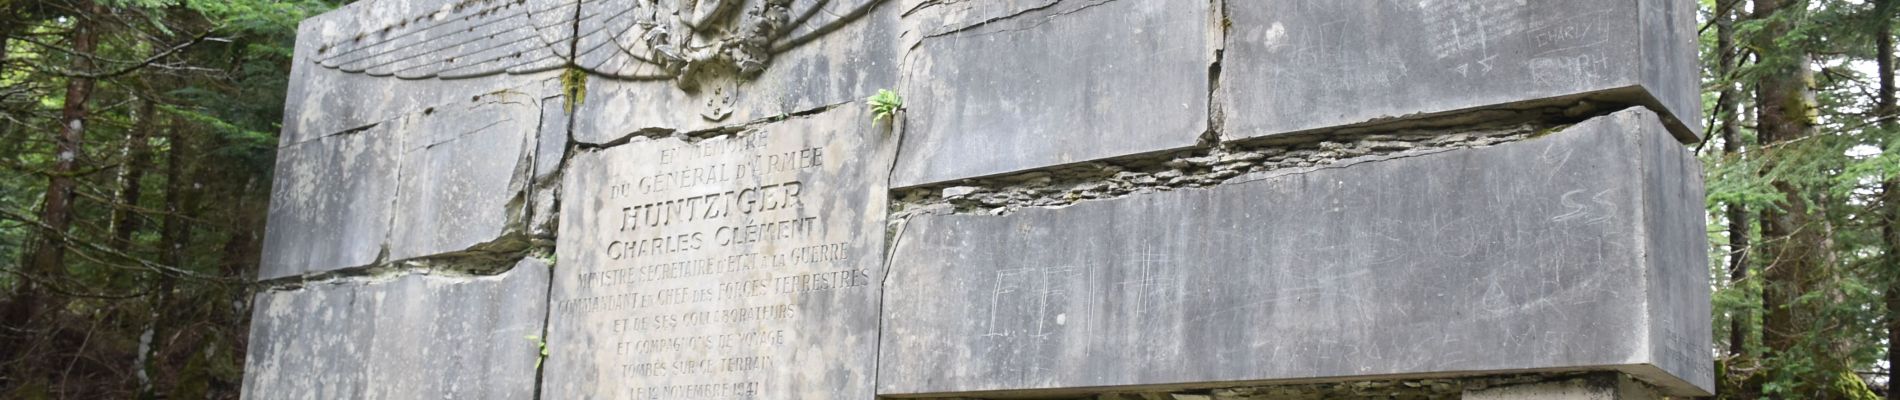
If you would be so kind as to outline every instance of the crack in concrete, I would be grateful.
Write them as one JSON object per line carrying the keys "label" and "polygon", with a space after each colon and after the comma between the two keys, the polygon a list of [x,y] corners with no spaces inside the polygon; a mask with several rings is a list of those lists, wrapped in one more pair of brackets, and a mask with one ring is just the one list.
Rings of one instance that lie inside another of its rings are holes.
{"label": "crack in concrete", "polygon": [[[976,36],[1029,30],[1046,24],[1058,17],[1069,15],[1115,1],[1116,0],[1098,0],[1072,9],[1057,11],[1050,11],[1065,3],[1077,0],[1055,1],[1045,5],[1025,9],[1006,15],[992,18],[946,31],[925,35],[920,40],[959,34],[976,30],[1001,22],[1023,18],[1043,18],[1029,25],[1010,28],[1002,28],[994,31],[970,33],[971,36]],[[1039,15],[1030,14],[1039,14],[1046,11],[1050,13]]]}
{"label": "crack in concrete", "polygon": [[[529,96],[525,93],[512,89],[503,89],[476,97],[475,105],[468,108],[472,110],[483,106],[508,104],[530,106],[539,106],[511,99],[516,96]],[[516,121],[511,117],[494,121],[480,127],[456,134],[455,136],[431,142],[407,153],[431,149],[446,144],[458,141],[470,136],[482,133],[501,125]],[[433,114],[434,106],[423,110],[422,116],[429,116]],[[405,143],[403,147],[412,147]],[[415,115],[410,113],[404,117]]]}
{"label": "crack in concrete", "polygon": [[[927,39],[951,35],[979,28],[988,24],[1000,21],[1011,19],[1031,13],[1052,8],[1062,3],[1058,0],[1044,5],[1025,9],[1009,14],[988,19],[959,27],[946,31],[928,34],[923,35],[920,39]],[[915,11],[920,10],[924,7],[920,7],[912,10]],[[939,4],[945,4],[947,3],[936,2]]]}
{"label": "crack in concrete", "polygon": [[[907,218],[890,213],[886,214],[885,228],[883,256],[881,263],[883,276],[878,287],[878,303],[877,307],[878,327],[874,337],[873,354],[881,354],[882,339],[885,321],[882,317],[886,308],[886,297],[889,293],[885,291],[894,274],[892,261],[897,248],[901,241],[908,222]],[[904,113],[900,110],[890,121],[891,132],[893,136],[891,145],[890,164],[887,168],[885,188],[891,187],[891,181],[895,176],[895,170],[900,159],[905,131],[905,122]],[[882,375],[882,363],[874,360],[872,378],[872,384],[875,388]],[[886,192],[887,196],[892,193]],[[887,197],[887,202],[891,200]]]}
{"label": "crack in concrete", "polygon": [[393,118],[380,121],[372,122],[333,133],[326,134],[278,147],[285,148],[302,145],[328,138],[363,133],[369,131],[382,124],[394,119]]}
{"label": "crack in concrete", "polygon": [[1431,120],[1411,120],[1406,123],[1421,127],[1378,130],[1351,127],[1340,131],[1227,142],[1161,154],[1141,155],[1033,170],[1000,176],[894,190],[891,211],[893,221],[919,214],[953,214],[1006,215],[1025,208],[1060,208],[1086,201],[1109,200],[1157,192],[1245,183],[1369,163],[1429,155],[1533,139],[1564,129],[1569,118],[1551,118],[1552,108],[1502,114],[1488,113],[1473,123],[1468,116],[1449,117],[1464,125],[1441,129]]}
{"label": "crack in concrete", "polygon": [[1227,19],[1222,0],[1210,0],[1213,19],[1209,28],[1212,32],[1209,48],[1212,56],[1208,66],[1207,113],[1206,129],[1199,138],[1199,145],[1204,146],[1216,146],[1220,143],[1225,120],[1224,109],[1220,100],[1222,92],[1221,80],[1227,37]]}
{"label": "crack in concrete", "polygon": [[296,290],[308,286],[323,284],[365,283],[383,282],[410,275],[426,275],[465,278],[490,278],[504,275],[512,270],[515,264],[531,252],[526,249],[504,253],[462,252],[388,262],[380,262],[367,266],[339,269],[264,280],[252,283],[256,292]]}
{"label": "crack in concrete", "polygon": [[[835,103],[735,124],[724,125],[692,131],[681,131],[673,128],[653,127],[642,128],[609,141],[597,143],[574,140],[570,131],[569,141],[579,150],[596,151],[620,146],[641,138],[656,140],[664,138],[673,138],[689,144],[716,138],[730,136],[765,125],[813,116],[847,105],[856,104],[856,99],[848,101]],[[570,152],[570,159],[574,152]]]}
{"label": "crack in concrete", "polygon": [[952,0],[925,0],[907,10],[902,11],[899,16],[903,18],[909,17],[913,14],[932,7],[957,3],[960,1]]}
{"label": "crack in concrete", "polygon": [[[545,383],[547,352],[547,344],[551,328],[551,317],[553,311],[555,284],[558,280],[553,277],[553,273],[556,266],[556,260],[544,259],[549,269],[549,277],[545,294],[544,302],[542,326],[537,340],[539,347],[538,359],[536,364],[533,394],[533,399],[541,399]],[[551,255],[554,250],[548,247],[546,255]],[[536,254],[529,257],[538,257],[543,254]]]}

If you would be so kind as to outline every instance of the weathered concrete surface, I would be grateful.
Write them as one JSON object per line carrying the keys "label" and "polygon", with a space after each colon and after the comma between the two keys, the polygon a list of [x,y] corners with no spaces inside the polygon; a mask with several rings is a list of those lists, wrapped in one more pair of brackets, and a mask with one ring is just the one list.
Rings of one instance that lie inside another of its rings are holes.
{"label": "weathered concrete surface", "polygon": [[[959,1],[919,0],[898,0],[904,12],[905,25],[914,37],[929,37],[941,35],[992,21],[1010,18],[1034,11],[1046,9],[1062,1],[1058,0]],[[1078,6],[1079,2],[1068,7],[1072,8]]]}
{"label": "weathered concrete surface", "polygon": [[1299,132],[1386,119],[1487,107],[1521,107],[1512,103],[1567,97],[1589,97],[1609,102],[1647,105],[1659,113],[1678,138],[1689,143],[1701,135],[1695,2],[1679,0],[1544,1],[1373,1],[1289,0],[1281,1],[1228,1],[1226,10],[1231,26],[1220,78],[1228,137],[1247,138]]}
{"label": "weathered concrete surface", "polygon": [[872,126],[864,107],[837,107],[821,113],[750,127],[737,133],[690,142],[676,137],[636,138],[618,146],[575,154],[564,173],[557,253],[562,266],[554,280],[543,398],[651,398],[872,399],[883,260],[887,178],[896,139],[884,128]]}
{"label": "weathered concrete surface", "polygon": [[541,99],[541,124],[538,131],[534,161],[534,182],[538,184],[548,181],[555,177],[565,159],[566,149],[569,143],[568,139],[570,123],[570,117],[566,110],[565,100],[561,95]]}
{"label": "weathered concrete surface", "polygon": [[[364,129],[295,144],[280,150],[270,219],[264,246],[264,260],[260,280],[372,265],[379,260],[392,261],[483,249],[525,227],[525,196],[532,170],[541,156],[560,157],[559,150],[536,151],[543,111],[533,96],[513,90],[503,90],[437,105],[384,121]],[[561,133],[556,147],[566,145]]]}
{"label": "weathered concrete surface", "polygon": [[1192,147],[1207,129],[1209,87],[1208,70],[1214,54],[1208,47],[1211,21],[1209,2],[1097,1],[1068,0],[1036,6],[1015,3],[977,2],[930,6],[906,21],[909,34],[926,35],[906,54],[905,81],[900,91],[906,98],[907,130],[892,186],[904,187],[986,176],[1104,158]]}
{"label": "weathered concrete surface", "polygon": [[[934,37],[994,21],[1013,18],[1049,8],[1061,2],[1060,0],[959,1],[919,0],[898,0],[904,11],[905,27],[916,37]],[[1081,1],[1065,7],[1071,9],[1083,5]]]}
{"label": "weathered concrete surface", "polygon": [[1660,400],[1664,398],[1652,388],[1625,375],[1613,374],[1600,374],[1564,380],[1467,390],[1461,397],[1465,400]]}
{"label": "weathered concrete surface", "polygon": [[[295,50],[271,212],[259,278],[266,280],[463,251],[498,239],[521,220],[521,205],[509,203],[526,187],[524,173],[542,152],[534,151],[541,112],[530,99],[544,93],[557,93],[561,55],[544,48],[550,41],[573,36],[554,22],[572,20],[572,4],[556,0],[497,1],[407,0],[358,2],[302,22]],[[565,146],[564,134],[555,147]]]}
{"label": "weathered concrete surface", "polygon": [[365,266],[376,261],[389,231],[392,200],[396,194],[398,166],[395,157],[400,141],[397,131],[400,121],[392,121],[350,133],[326,137],[285,147],[279,150],[259,275],[259,279],[270,279],[341,268]]}
{"label": "weathered concrete surface", "polygon": [[[611,142],[637,132],[653,130],[694,131],[710,129],[804,112],[836,104],[859,102],[879,90],[896,87],[899,39],[898,11],[893,2],[882,0],[838,0],[822,2],[806,0],[791,2],[795,8],[820,7],[810,18],[797,23],[773,45],[774,55],[756,76],[743,77],[738,73],[710,73],[704,77],[684,79],[670,78],[653,66],[630,59],[628,55],[598,56],[583,54],[579,61],[581,66],[620,76],[592,76],[587,80],[585,101],[575,108],[573,136],[576,141],[597,144]],[[583,32],[614,25],[590,16],[598,14],[622,15],[615,2],[603,2],[602,8],[584,7]],[[617,45],[583,36],[579,48],[612,48]],[[632,51],[640,47],[616,42]]]}
{"label": "weathered concrete surface", "polygon": [[1256,176],[1209,189],[1185,189],[1004,215],[921,215],[899,228],[893,250],[880,358],[879,395],[913,395],[1092,387],[1221,387],[1241,382],[1419,374],[1477,374],[1500,371],[1605,369],[1625,371],[1682,396],[1705,393],[1712,388],[1701,184],[1695,159],[1671,139],[1654,113],[1638,108],[1594,119],[1546,137],[1482,148],[1386,160],[1365,160],[1302,173]]}
{"label": "weathered concrete surface", "polygon": [[459,252],[494,243],[511,232],[520,233],[525,229],[526,193],[536,154],[537,131],[541,128],[542,109],[533,96],[517,92],[497,92],[434,108],[409,118],[401,159],[399,186],[390,241],[390,259],[397,260]]}
{"label": "weathered concrete surface", "polygon": [[473,278],[415,275],[322,283],[294,290],[266,291],[256,297],[243,391],[245,399],[427,399],[454,398],[532,399],[540,344],[526,337],[540,335],[545,315],[549,264],[529,257],[499,276]]}

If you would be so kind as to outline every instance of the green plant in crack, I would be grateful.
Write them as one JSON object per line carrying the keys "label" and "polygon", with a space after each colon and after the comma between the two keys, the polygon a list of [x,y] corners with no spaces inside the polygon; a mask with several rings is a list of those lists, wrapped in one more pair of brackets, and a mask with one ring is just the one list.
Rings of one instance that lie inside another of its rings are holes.
{"label": "green plant in crack", "polygon": [[867,103],[870,107],[872,114],[872,121],[874,124],[884,119],[894,119],[897,112],[903,108],[903,99],[896,93],[888,89],[880,89],[876,94],[867,98]]}
{"label": "green plant in crack", "polygon": [[542,338],[536,335],[530,335],[523,337],[526,339],[535,344],[539,350],[539,355],[534,369],[539,370],[548,355],[547,344]]}
{"label": "green plant in crack", "polygon": [[561,75],[560,80],[565,101],[563,110],[570,114],[585,100],[586,94],[586,84],[588,77],[588,73],[580,68],[571,66]]}

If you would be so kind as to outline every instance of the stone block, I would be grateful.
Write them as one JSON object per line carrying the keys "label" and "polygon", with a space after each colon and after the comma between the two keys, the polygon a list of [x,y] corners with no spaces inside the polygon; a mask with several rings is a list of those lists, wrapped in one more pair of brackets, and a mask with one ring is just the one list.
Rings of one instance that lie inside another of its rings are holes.
{"label": "stone block", "polygon": [[404,140],[399,169],[399,189],[395,197],[395,219],[389,241],[390,260],[400,260],[473,250],[483,246],[509,246],[499,242],[508,234],[522,234],[525,228],[526,198],[543,115],[542,104],[533,96],[511,91],[501,91],[433,107],[403,118],[400,124]]}
{"label": "stone block", "polygon": [[863,107],[840,107],[706,139],[686,140],[676,136],[634,138],[623,144],[573,154],[563,179],[557,254],[562,266],[554,278],[544,398],[813,398],[872,399],[883,265],[886,183],[896,139],[881,124],[873,127]]}
{"label": "stone block", "polygon": [[344,268],[366,266],[377,261],[389,232],[392,201],[396,195],[398,165],[394,156],[400,144],[397,122],[374,125],[363,129],[295,144],[279,150],[259,273],[259,279],[271,279]]}
{"label": "stone block", "polygon": [[498,242],[525,229],[526,191],[534,165],[544,110],[529,94],[506,90],[434,106],[381,122],[367,128],[292,145],[280,150],[270,225],[266,236],[262,280],[371,265],[381,256],[391,261],[513,246]]}
{"label": "stone block", "polygon": [[880,352],[880,396],[1024,394],[1071,388],[1164,388],[1229,387],[1281,381],[1587,370],[1623,371],[1676,395],[1702,395],[1712,390],[1707,269],[1699,166],[1692,155],[1672,139],[1657,114],[1638,108],[1590,120],[1544,137],[1486,147],[1377,160],[1300,172],[1243,176],[1222,186],[1167,191],[1001,215],[918,215],[895,233]]}
{"label": "stone block", "polygon": [[1208,2],[1098,1],[1066,0],[1038,6],[1008,2],[976,2],[933,5],[906,21],[912,34],[925,35],[906,56],[902,93],[906,98],[906,135],[892,186],[904,187],[988,176],[1078,162],[1194,146],[1208,127],[1209,65],[1214,59],[1208,40],[1212,17]]}
{"label": "stone block", "polygon": [[566,148],[569,143],[570,116],[566,111],[566,102],[563,96],[554,96],[541,99],[541,124],[539,128],[534,159],[534,184],[553,182],[566,156]]}
{"label": "stone block", "polygon": [[1227,137],[1236,138],[1262,137],[1481,108],[1521,108],[1540,101],[1589,98],[1613,103],[1646,105],[1658,113],[1678,139],[1691,143],[1701,136],[1696,2],[1683,0],[1549,1],[1372,1],[1288,0],[1226,2],[1226,17],[1231,24],[1220,76]]}
{"label": "stone block", "polygon": [[453,398],[532,399],[540,353],[539,341],[528,337],[541,335],[546,308],[549,268],[542,260],[528,258],[501,275],[475,278],[408,275],[391,278],[368,278],[320,283],[294,290],[267,291],[257,294],[242,396],[247,399],[349,398],[354,399],[428,399]]}

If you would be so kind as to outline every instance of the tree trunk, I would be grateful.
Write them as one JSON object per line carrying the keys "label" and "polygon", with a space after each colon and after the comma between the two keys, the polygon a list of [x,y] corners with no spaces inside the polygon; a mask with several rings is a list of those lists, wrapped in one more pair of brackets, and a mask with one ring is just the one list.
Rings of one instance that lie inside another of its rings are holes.
{"label": "tree trunk", "polygon": [[[139,205],[139,194],[142,190],[141,178],[144,178],[144,169],[150,165],[150,129],[157,126],[156,100],[145,99],[139,110],[139,120],[125,146],[125,166],[120,171],[120,209],[114,210],[112,225],[112,237],[115,245],[131,246],[131,234],[142,226],[142,219],[137,212],[124,208]],[[165,307],[170,307],[159,301],[152,301],[152,311],[139,340],[139,354],[133,363],[135,384],[141,394],[154,394],[154,356],[158,347],[158,326],[165,317]],[[179,146],[176,136],[168,132],[178,130],[177,120],[167,126],[165,138],[174,147],[164,160],[171,164]],[[178,265],[168,260],[159,260],[166,265]],[[164,220],[172,220],[168,213]],[[162,282],[164,273],[160,273]]]}
{"label": "tree trunk", "polygon": [[1896,125],[1892,118],[1900,114],[1900,104],[1896,104],[1895,61],[1895,50],[1893,24],[1896,8],[1900,2],[1895,0],[1876,0],[1875,5],[1876,24],[1875,28],[1877,73],[1878,77],[1877,111],[1883,119],[1882,126],[1891,128]]}
{"label": "tree trunk", "polygon": [[[1888,365],[1890,378],[1896,362],[1900,362],[1900,171],[1888,172],[1888,177],[1882,186],[1882,201],[1886,210],[1886,218],[1882,227],[1883,237],[1887,245],[1887,286],[1883,292],[1886,314]],[[1876,110],[1877,118],[1883,118],[1880,126],[1888,135],[1883,152],[1900,151],[1900,143],[1893,143],[1892,131],[1896,124],[1891,120],[1900,114],[1900,108],[1896,108],[1894,66],[1895,61],[1892,25],[1893,14],[1896,0],[1878,0],[1875,4],[1876,63],[1879,77]],[[1886,396],[1887,400],[1900,400],[1900,393],[1896,393],[1890,380]]]}
{"label": "tree trunk", "polygon": [[[1822,276],[1831,245],[1814,201],[1803,188],[1785,180],[1775,180],[1770,183],[1779,193],[1781,207],[1761,210],[1760,217],[1763,243],[1758,254],[1762,256],[1763,343],[1770,357],[1785,357],[1798,352],[1802,337],[1816,317],[1812,310],[1794,303],[1803,295],[1815,290]],[[1754,0],[1754,13],[1766,21],[1753,46],[1765,54],[1756,91],[1758,132],[1770,169],[1776,168],[1776,159],[1793,150],[1799,140],[1812,135],[1813,129],[1811,118],[1814,100],[1809,84],[1813,77],[1806,49],[1782,47],[1778,40],[1792,33],[1794,17],[1805,11],[1807,3],[1801,0]],[[1812,366],[1822,371],[1831,371],[1839,366],[1828,363]],[[1803,353],[1817,357],[1831,357],[1822,350]]]}
{"label": "tree trunk", "polygon": [[[1724,156],[1732,159],[1741,157],[1743,145],[1738,115],[1741,92],[1733,80],[1739,57],[1736,50],[1734,26],[1735,19],[1741,0],[1726,0],[1718,5],[1715,17],[1718,38],[1717,49],[1719,62],[1716,79],[1723,84],[1715,110],[1720,122],[1720,134]],[[1744,204],[1733,202],[1725,205],[1725,219],[1727,223],[1729,246],[1727,268],[1731,288],[1744,288],[1748,273],[1747,252],[1750,236],[1748,213]],[[1745,355],[1750,313],[1738,309],[1730,318],[1729,357],[1739,357]]]}
{"label": "tree trunk", "polygon": [[[24,279],[10,306],[0,331],[11,336],[0,347],[0,357],[9,362],[21,358],[25,340],[31,337],[28,327],[46,309],[58,309],[45,286],[63,275],[66,233],[71,225],[76,185],[74,176],[82,150],[83,135],[88,112],[87,104],[94,85],[93,79],[75,76],[68,80],[55,141],[55,162],[49,174],[48,183],[40,209],[39,223],[44,224],[21,269],[31,279]],[[72,57],[71,66],[74,71],[93,71],[95,67],[90,58],[96,47],[96,25],[90,18],[76,18],[71,38],[71,50],[79,56]],[[103,11],[88,1],[80,0],[76,8],[97,13]]]}
{"label": "tree trunk", "polygon": [[[268,188],[262,193],[256,193],[259,189],[259,180],[253,178],[246,181],[239,192],[237,204],[245,204],[233,222],[235,229],[223,244],[220,253],[219,276],[229,279],[246,281],[248,276],[258,270],[263,212],[254,212],[265,208],[248,206],[255,202],[259,194],[268,199]],[[224,296],[225,301],[215,301],[210,308],[212,315],[206,318],[213,321],[215,325],[239,335],[248,330],[247,323],[249,291],[239,288],[226,287],[215,292]],[[197,342],[187,348],[193,351],[232,355],[235,359],[242,360],[246,349],[233,340],[214,340],[216,336],[201,333],[194,335]],[[217,377],[208,382],[209,398],[234,398],[240,394],[242,384],[241,380],[227,380]]]}
{"label": "tree trunk", "polygon": [[[8,45],[16,29],[14,23],[10,22],[0,22],[0,72],[6,72],[8,63]],[[0,8],[5,12],[0,18],[4,18],[7,21],[14,21],[17,17],[12,11],[11,7]]]}
{"label": "tree trunk", "polygon": [[[182,269],[188,269],[184,255],[190,240],[190,229],[184,217],[191,199],[188,192],[193,186],[186,163],[192,150],[192,144],[184,133],[183,122],[174,117],[168,136],[171,148],[167,155],[165,201],[165,215],[160,234],[160,257],[162,263]],[[158,309],[152,329],[152,342],[144,372],[153,380],[159,380],[159,366],[167,363],[157,361],[168,354],[168,345],[174,334],[175,328],[171,322],[177,318],[172,313],[179,311],[177,303],[177,276],[171,273],[162,273],[155,283]],[[145,387],[140,395],[155,395],[150,387]]]}
{"label": "tree trunk", "polygon": [[149,134],[157,117],[154,100],[142,100],[134,126],[121,150],[124,161],[119,169],[117,198],[111,222],[112,241],[110,245],[116,250],[125,251],[132,247],[132,235],[141,228],[143,220],[132,209],[140,204],[142,192],[142,181],[149,162]]}

